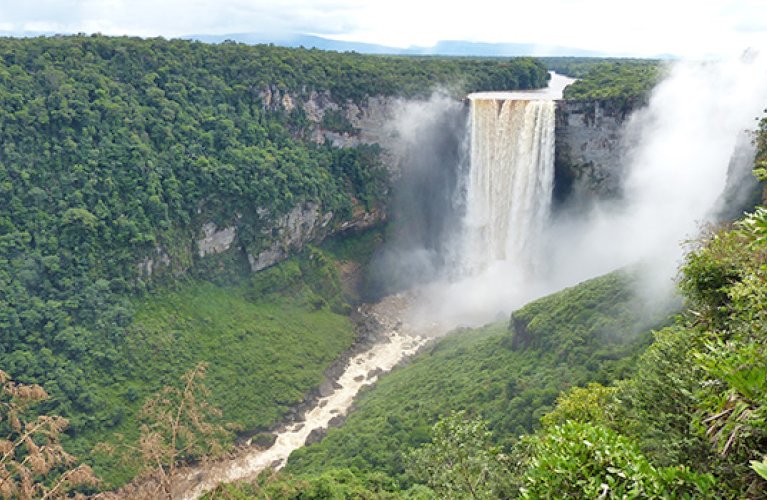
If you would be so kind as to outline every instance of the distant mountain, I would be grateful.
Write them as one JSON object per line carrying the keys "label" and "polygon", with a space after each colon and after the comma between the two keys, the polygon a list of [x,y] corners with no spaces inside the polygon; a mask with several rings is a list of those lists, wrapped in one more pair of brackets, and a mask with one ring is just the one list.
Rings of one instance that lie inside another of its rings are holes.
{"label": "distant mountain", "polygon": [[450,40],[448,41],[441,41],[431,47],[415,47],[410,49],[413,53],[424,54],[433,54],[457,56],[565,56],[590,57],[605,57],[613,54],[569,47],[523,43],[493,43],[458,41]]}
{"label": "distant mountain", "polygon": [[254,33],[240,33],[236,34],[212,35],[192,35],[181,37],[189,39],[197,40],[208,43],[220,43],[228,40],[248,44],[272,44],[280,46],[314,48],[342,52],[356,52],[368,54],[401,54],[406,53],[407,49],[398,48],[360,42],[349,42],[325,38],[317,36],[300,34],[284,36],[267,36]]}
{"label": "distant mountain", "polygon": [[[197,34],[181,36],[182,39],[196,40],[207,43],[221,43],[225,41],[233,41],[252,45],[259,44],[271,44],[288,47],[301,47],[342,52],[355,52],[367,54],[469,56],[492,57],[534,56],[543,57],[624,57],[629,55],[589,50],[563,46],[527,43],[493,43],[452,40],[439,41],[433,46],[413,46],[402,48],[361,42],[337,40],[315,35],[301,34],[268,35],[256,33],[234,33],[217,35]],[[0,30],[0,37],[24,37],[53,36],[58,34],[53,32],[7,31]]]}
{"label": "distant mountain", "polygon": [[184,37],[209,43],[219,43],[228,40],[249,44],[270,43],[281,46],[314,48],[344,52],[352,51],[369,54],[422,55],[475,56],[497,57],[520,56],[564,56],[597,57],[616,56],[608,53],[561,46],[518,43],[492,43],[461,41],[455,40],[441,41],[430,47],[413,46],[406,48],[402,48],[358,42],[335,40],[319,36],[300,34],[278,37],[261,35],[253,33],[239,33],[219,35],[191,35]]}

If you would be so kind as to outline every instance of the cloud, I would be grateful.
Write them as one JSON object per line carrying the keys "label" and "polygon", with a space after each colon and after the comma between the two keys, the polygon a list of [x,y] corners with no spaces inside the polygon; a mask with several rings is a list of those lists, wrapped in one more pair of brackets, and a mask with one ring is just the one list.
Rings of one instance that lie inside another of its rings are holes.
{"label": "cloud", "polygon": [[183,0],[40,0],[35,2],[11,0],[0,1],[0,18],[15,31],[27,30],[69,32],[99,32],[112,35],[127,34],[143,36],[166,36],[171,37],[192,34],[215,34],[252,32],[268,34],[314,32],[333,34],[350,30],[355,18],[355,10],[358,3],[348,0],[286,0],[278,2],[259,0]]}
{"label": "cloud", "polygon": [[398,46],[431,45],[440,40],[458,40],[555,45],[639,55],[670,53],[695,57],[718,53],[733,53],[751,45],[767,45],[767,32],[761,19],[767,19],[767,3],[762,0],[720,0],[702,3],[691,0],[647,0],[642,3],[626,4],[609,0],[541,0],[534,2],[483,0],[461,1],[447,0],[282,0],[94,0],[0,0],[0,17],[3,27],[18,31],[34,29],[67,33],[76,32],[176,37],[193,34],[257,33],[268,36],[298,33],[329,35],[337,38]]}

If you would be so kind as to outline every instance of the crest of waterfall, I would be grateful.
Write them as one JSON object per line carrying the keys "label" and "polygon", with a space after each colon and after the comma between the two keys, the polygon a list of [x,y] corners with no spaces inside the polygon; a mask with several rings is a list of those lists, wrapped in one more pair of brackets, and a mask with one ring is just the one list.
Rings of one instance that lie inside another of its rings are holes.
{"label": "crest of waterfall", "polygon": [[466,187],[466,203],[463,236],[463,249],[460,267],[463,273],[471,275],[485,270],[495,262],[506,261],[526,275],[536,268],[536,247],[550,214],[554,174],[555,104],[553,100],[524,100],[489,98],[471,95],[471,123],[470,166]]}

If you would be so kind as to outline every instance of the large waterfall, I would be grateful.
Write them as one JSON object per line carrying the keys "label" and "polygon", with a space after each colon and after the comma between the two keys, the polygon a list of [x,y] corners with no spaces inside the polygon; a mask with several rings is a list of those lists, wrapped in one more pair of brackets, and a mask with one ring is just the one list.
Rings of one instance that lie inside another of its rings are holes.
{"label": "large waterfall", "polygon": [[555,105],[553,100],[500,98],[491,94],[476,94],[471,96],[471,147],[469,175],[466,188],[466,209],[462,263],[463,271],[472,274],[483,271],[497,261],[507,261],[522,272],[529,272],[535,267],[536,244],[549,216],[554,172],[554,139]]}

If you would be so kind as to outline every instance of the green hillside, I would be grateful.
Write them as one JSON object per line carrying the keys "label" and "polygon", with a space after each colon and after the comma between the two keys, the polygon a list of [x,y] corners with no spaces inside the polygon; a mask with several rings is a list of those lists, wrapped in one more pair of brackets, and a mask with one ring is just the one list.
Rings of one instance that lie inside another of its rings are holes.
{"label": "green hillside", "polygon": [[649,340],[648,329],[664,320],[662,316],[650,316],[631,291],[632,273],[619,272],[592,280],[529,304],[513,314],[511,324],[503,322],[474,330],[460,330],[439,341],[407,365],[390,374],[359,398],[356,408],[341,428],[331,430],[322,442],[293,452],[287,470],[294,473],[312,473],[336,467],[384,472],[406,482],[404,458],[410,450],[429,440],[431,427],[439,417],[461,409],[485,418],[501,444],[510,445],[521,435],[537,427],[540,417],[550,410],[561,391],[593,381],[610,383],[630,373],[637,354],[645,348]]}

